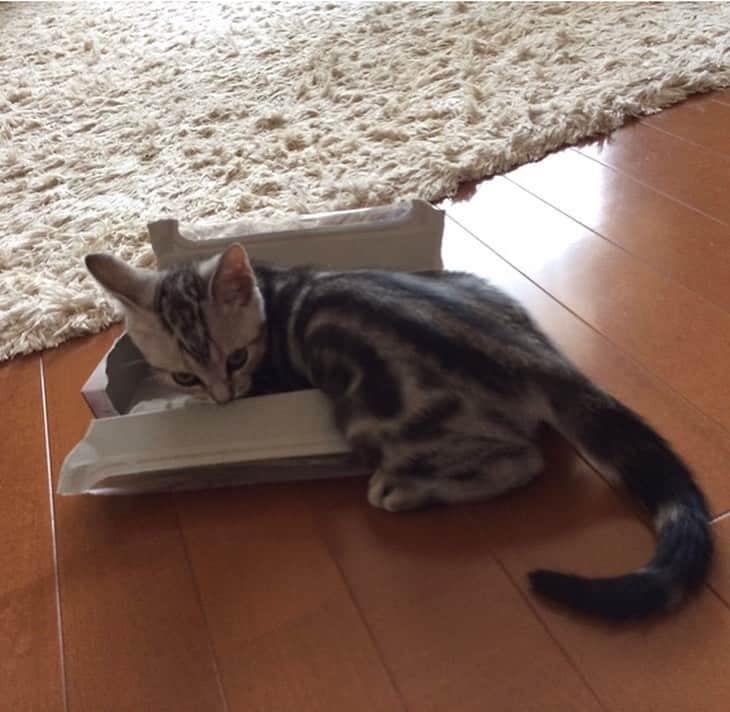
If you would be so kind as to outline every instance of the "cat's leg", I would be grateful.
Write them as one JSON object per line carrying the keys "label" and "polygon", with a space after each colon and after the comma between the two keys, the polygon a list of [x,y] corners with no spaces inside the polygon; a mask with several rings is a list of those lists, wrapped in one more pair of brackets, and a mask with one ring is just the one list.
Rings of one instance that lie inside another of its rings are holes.
{"label": "cat's leg", "polygon": [[456,503],[483,500],[491,498],[513,489],[526,485],[543,469],[544,461],[540,449],[532,443],[524,445],[510,447],[495,451],[480,461],[474,461],[474,465],[468,465],[461,471],[454,471],[445,476],[434,478],[433,489],[433,496],[441,502]]}
{"label": "cat's leg", "polygon": [[368,489],[368,500],[371,505],[393,512],[419,508],[436,502],[455,503],[481,500],[491,498],[509,490],[526,484],[540,472],[543,466],[542,454],[534,444],[525,444],[499,448],[487,453],[482,450],[473,457],[461,455],[459,459],[464,465],[452,463],[448,467],[428,475],[419,468],[409,472],[401,466],[396,474],[381,467],[371,477]]}

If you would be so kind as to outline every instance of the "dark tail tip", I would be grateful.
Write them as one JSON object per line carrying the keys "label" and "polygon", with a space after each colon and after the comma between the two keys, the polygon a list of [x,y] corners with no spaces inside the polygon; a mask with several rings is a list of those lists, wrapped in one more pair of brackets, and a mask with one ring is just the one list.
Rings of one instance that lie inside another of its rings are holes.
{"label": "dark tail tip", "polygon": [[613,578],[592,579],[545,570],[537,570],[529,573],[530,582],[536,592],[548,599],[582,613],[612,621],[620,621],[643,618],[666,609],[671,601],[671,586],[668,580],[658,572],[648,570]]}
{"label": "dark tail tip", "polygon": [[667,610],[682,600],[686,594],[700,587],[707,575],[713,552],[712,536],[704,506],[692,508],[676,505],[667,509],[666,519],[660,527],[655,553],[648,565],[640,570],[623,576],[594,579],[542,570],[534,571],[529,574],[533,589],[545,598],[583,613],[614,621],[644,618]]}

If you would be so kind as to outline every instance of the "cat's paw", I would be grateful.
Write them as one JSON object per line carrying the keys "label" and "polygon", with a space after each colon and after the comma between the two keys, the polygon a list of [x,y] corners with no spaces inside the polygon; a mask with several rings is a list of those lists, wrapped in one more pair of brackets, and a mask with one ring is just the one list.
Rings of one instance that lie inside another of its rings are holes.
{"label": "cat's paw", "polygon": [[426,493],[415,483],[404,482],[378,470],[370,478],[368,488],[368,501],[372,506],[392,512],[406,511],[422,507],[429,499]]}
{"label": "cat's paw", "polygon": [[188,395],[176,395],[171,397],[157,398],[141,401],[129,410],[129,414],[138,414],[176,410],[200,403],[211,403],[210,399],[204,396]]}

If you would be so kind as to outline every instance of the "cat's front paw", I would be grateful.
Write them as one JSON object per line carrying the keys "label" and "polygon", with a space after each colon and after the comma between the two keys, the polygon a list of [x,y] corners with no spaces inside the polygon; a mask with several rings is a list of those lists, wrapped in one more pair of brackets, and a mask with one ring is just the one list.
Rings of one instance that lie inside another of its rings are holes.
{"label": "cat's front paw", "polygon": [[368,501],[372,506],[392,512],[396,512],[416,509],[425,505],[429,500],[428,494],[416,483],[406,482],[378,470],[370,478],[368,488]]}

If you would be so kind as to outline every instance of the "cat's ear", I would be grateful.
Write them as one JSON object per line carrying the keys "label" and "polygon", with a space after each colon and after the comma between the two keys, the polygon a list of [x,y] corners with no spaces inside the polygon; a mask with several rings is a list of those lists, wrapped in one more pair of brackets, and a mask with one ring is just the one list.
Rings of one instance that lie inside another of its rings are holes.
{"label": "cat's ear", "polygon": [[255,284],[255,280],[252,268],[246,252],[240,244],[235,243],[228,247],[218,259],[215,269],[210,279],[209,288],[212,300],[221,305],[236,305],[245,306],[251,299]]}
{"label": "cat's ear", "polygon": [[113,296],[122,302],[125,306],[150,311],[153,307],[158,276],[154,271],[134,268],[113,255],[102,253],[88,254],[85,258],[86,267],[99,284]]}

